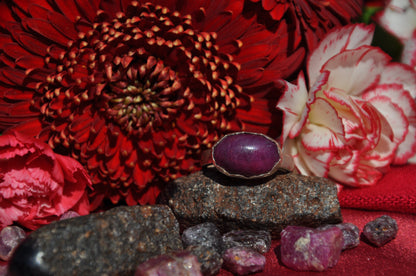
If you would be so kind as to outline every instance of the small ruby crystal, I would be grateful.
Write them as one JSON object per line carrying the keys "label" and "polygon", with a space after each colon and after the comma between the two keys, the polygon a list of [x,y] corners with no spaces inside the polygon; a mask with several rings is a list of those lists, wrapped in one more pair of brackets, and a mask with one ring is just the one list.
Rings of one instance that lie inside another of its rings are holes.
{"label": "small ruby crystal", "polygon": [[281,244],[280,248],[281,254],[281,260],[283,264],[292,269],[300,271],[323,271],[337,264],[344,244],[343,232],[337,227],[333,227],[326,229],[317,229],[300,226],[287,226],[281,233]]}
{"label": "small ruby crystal", "polygon": [[[26,236],[26,234],[24,230],[18,226],[7,226],[1,230],[0,233],[0,260],[8,261],[11,256],[16,248],[19,244]],[[1,272],[0,275],[2,275]]]}
{"label": "small ruby crystal", "polygon": [[212,158],[216,168],[223,173],[229,176],[245,178],[255,178],[268,176],[272,174],[278,169],[281,158],[281,149],[277,142],[265,135],[256,133],[244,132],[236,132],[225,136],[215,144],[212,150]]}
{"label": "small ruby crystal", "polygon": [[396,220],[391,217],[387,215],[382,215],[384,216],[379,217],[374,220],[369,222],[364,226],[363,233],[364,237],[373,245],[377,247],[381,247],[397,237],[398,227]]}

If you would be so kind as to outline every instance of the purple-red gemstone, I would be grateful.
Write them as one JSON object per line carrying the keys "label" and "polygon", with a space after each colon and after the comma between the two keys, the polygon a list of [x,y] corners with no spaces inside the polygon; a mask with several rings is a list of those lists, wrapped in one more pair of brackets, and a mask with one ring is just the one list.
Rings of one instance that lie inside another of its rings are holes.
{"label": "purple-red gemstone", "polygon": [[[25,239],[26,235],[25,231],[21,228],[17,226],[7,226],[1,230],[0,233],[0,260],[8,261],[11,256],[18,245]],[[1,272],[0,275],[2,275]]]}
{"label": "purple-red gemstone", "polygon": [[392,240],[397,236],[398,230],[398,226],[396,220],[391,217],[387,215],[382,215],[384,216],[379,217],[374,220],[369,222],[365,225],[363,230],[363,234],[370,243],[377,247],[380,247],[386,244]]}
{"label": "purple-red gemstone", "polygon": [[275,172],[281,159],[281,153],[280,148],[276,141],[262,134],[246,132],[239,132],[226,135],[212,148],[212,156],[214,164],[220,171],[229,176],[247,178],[252,178],[268,176]]}
{"label": "purple-red gemstone", "polygon": [[316,229],[299,226],[287,226],[281,233],[281,260],[283,264],[292,269],[300,271],[323,271],[337,264],[344,244],[343,232],[337,227],[333,227],[326,229]]}
{"label": "purple-red gemstone", "polygon": [[266,262],[266,258],[261,254],[256,251],[249,248],[243,247],[234,247],[227,249],[223,255],[224,265],[225,268],[230,271],[234,274],[239,275],[244,275],[248,274],[262,271],[264,269]]}
{"label": "purple-red gemstone", "polygon": [[177,252],[174,252],[170,254],[165,254],[154,257],[139,265],[136,269],[135,276],[151,276],[156,275],[160,276],[183,275],[202,276],[200,265],[196,256],[186,251],[181,251]]}

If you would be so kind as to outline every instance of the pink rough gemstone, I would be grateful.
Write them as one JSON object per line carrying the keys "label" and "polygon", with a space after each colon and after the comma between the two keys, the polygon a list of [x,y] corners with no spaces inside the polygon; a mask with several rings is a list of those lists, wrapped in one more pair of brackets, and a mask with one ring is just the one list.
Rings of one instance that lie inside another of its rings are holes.
{"label": "pink rough gemstone", "polygon": [[196,256],[186,251],[181,251],[170,254],[166,254],[162,255],[152,258],[141,264],[136,268],[135,276],[164,276],[181,275],[198,276],[202,276],[200,265]]}
{"label": "pink rough gemstone", "polygon": [[287,226],[281,233],[281,261],[288,267],[295,270],[304,271],[322,271],[337,264],[339,258],[342,250],[344,241],[342,231],[337,227],[332,227],[328,229],[316,229],[298,226]]}
{"label": "pink rough gemstone", "polygon": [[0,231],[0,259],[3,260],[8,261],[12,254],[13,254],[14,250],[26,236],[26,235],[25,231],[21,228],[17,226],[7,226]]}
{"label": "pink rough gemstone", "polygon": [[226,250],[223,256],[224,265],[226,269],[237,275],[244,275],[256,272],[262,271],[265,267],[266,259],[263,255],[252,249],[244,247],[233,247]]}
{"label": "pink rough gemstone", "polygon": [[62,215],[60,218],[60,220],[68,219],[70,218],[77,217],[81,216],[76,212],[71,210],[69,211],[68,211],[63,214]]}

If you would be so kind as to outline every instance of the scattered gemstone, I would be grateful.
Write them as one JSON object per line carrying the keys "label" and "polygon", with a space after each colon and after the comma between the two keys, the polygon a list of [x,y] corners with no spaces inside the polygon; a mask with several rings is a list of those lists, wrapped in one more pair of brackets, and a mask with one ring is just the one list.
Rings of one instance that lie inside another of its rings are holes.
{"label": "scattered gemstone", "polygon": [[141,264],[136,268],[135,276],[171,276],[175,275],[194,276],[202,276],[200,265],[198,261],[196,256],[186,251],[181,251],[168,254],[160,255],[156,257],[152,258]]}
{"label": "scattered gemstone", "polygon": [[81,216],[77,213],[78,212],[72,211],[71,210],[66,212],[60,217],[60,221],[61,220],[72,218]]}
{"label": "scattered gemstone", "polygon": [[211,222],[205,222],[207,223],[202,223],[188,228],[183,231],[182,236],[182,241],[185,248],[191,245],[203,245],[208,247],[212,247],[220,253],[222,252],[222,238],[221,234],[219,230],[215,224]]}
{"label": "scattered gemstone", "polygon": [[190,245],[185,249],[190,252],[196,256],[201,266],[201,271],[204,276],[213,276],[218,274],[221,268],[223,263],[222,254],[217,251],[216,249],[202,245]]}
{"label": "scattered gemstone", "polygon": [[246,247],[250,248],[262,254],[268,252],[271,246],[271,237],[270,232],[262,230],[232,230],[222,236],[223,245],[224,249],[226,249],[239,246]]}
{"label": "scattered gemstone", "polygon": [[331,224],[319,227],[318,229],[327,229],[333,227],[338,227],[342,232],[344,240],[343,246],[342,250],[349,249],[353,248],[358,246],[360,242],[360,232],[359,228],[355,225],[351,223],[340,223],[338,224]]}
{"label": "scattered gemstone", "polygon": [[8,276],[8,269],[7,265],[3,264],[5,265],[0,264],[0,276]]}
{"label": "scattered gemstone", "polygon": [[273,174],[278,168],[281,158],[281,152],[280,147],[277,142],[263,134],[244,132],[236,132],[225,136],[215,144],[212,150],[212,157],[215,167],[224,174],[235,177],[250,178],[264,177]]}
{"label": "scattered gemstone", "polygon": [[18,226],[5,226],[0,232],[0,259],[6,261],[8,261],[15,249],[26,236],[26,234],[24,230]]}
{"label": "scattered gemstone", "polygon": [[233,247],[226,250],[223,256],[224,267],[231,272],[238,275],[244,275],[248,274],[262,271],[264,269],[266,262],[266,257],[256,251],[249,248],[243,247]]}
{"label": "scattered gemstone", "polygon": [[387,215],[382,216],[374,220],[369,222],[364,226],[363,233],[364,237],[372,244],[378,247],[380,247],[386,244],[395,238],[397,234],[398,230],[398,226],[396,221],[391,217]]}
{"label": "scattered gemstone", "polygon": [[343,247],[343,235],[341,230],[337,227],[330,227],[332,228],[322,230],[299,226],[287,226],[281,233],[281,242],[280,246],[281,250],[281,261],[289,268],[300,271],[323,271],[337,264]]}

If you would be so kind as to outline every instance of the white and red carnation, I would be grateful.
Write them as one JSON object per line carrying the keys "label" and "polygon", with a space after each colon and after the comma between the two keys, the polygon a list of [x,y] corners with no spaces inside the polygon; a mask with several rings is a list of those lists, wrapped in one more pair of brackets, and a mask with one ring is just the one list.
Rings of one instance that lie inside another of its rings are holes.
{"label": "white and red carnation", "polygon": [[389,0],[383,10],[376,14],[375,19],[382,27],[394,36],[398,38],[404,46],[402,51],[401,62],[407,64],[416,69],[416,0]]}
{"label": "white and red carnation", "polygon": [[283,111],[283,131],[280,142],[284,144],[285,150],[293,156],[296,168],[303,174],[328,177],[340,183],[352,186],[374,185],[392,163],[403,164],[409,161],[415,161],[416,147],[416,105],[414,100],[416,96],[416,73],[408,66],[391,62],[389,56],[376,47],[370,46],[374,30],[372,26],[357,24],[337,29],[328,34],[308,59],[307,70],[307,79],[301,72],[296,85],[282,80],[285,87],[283,96],[278,103],[277,108]]}

